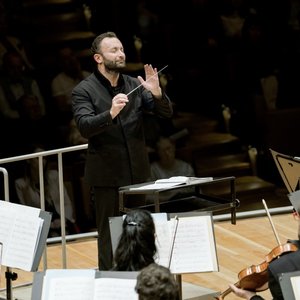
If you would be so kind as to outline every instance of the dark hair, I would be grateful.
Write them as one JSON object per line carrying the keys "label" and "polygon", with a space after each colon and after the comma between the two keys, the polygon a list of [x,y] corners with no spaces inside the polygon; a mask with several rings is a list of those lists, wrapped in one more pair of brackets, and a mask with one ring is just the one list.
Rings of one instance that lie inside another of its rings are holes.
{"label": "dark hair", "polygon": [[174,300],[179,299],[179,291],[178,286],[173,274],[171,273],[169,269],[163,266],[153,263],[141,270],[137,277],[137,281],[135,289],[139,296],[139,300]]}
{"label": "dark hair", "polygon": [[150,212],[146,210],[136,209],[128,212],[123,222],[123,229],[114,257],[114,265],[113,270],[124,271],[138,271],[154,262],[154,257],[157,251],[155,243],[155,226]]}
{"label": "dark hair", "polygon": [[116,34],[114,32],[110,32],[110,31],[101,34],[96,37],[92,43],[91,50],[92,54],[100,53],[101,51],[101,43],[104,38],[118,38]]}

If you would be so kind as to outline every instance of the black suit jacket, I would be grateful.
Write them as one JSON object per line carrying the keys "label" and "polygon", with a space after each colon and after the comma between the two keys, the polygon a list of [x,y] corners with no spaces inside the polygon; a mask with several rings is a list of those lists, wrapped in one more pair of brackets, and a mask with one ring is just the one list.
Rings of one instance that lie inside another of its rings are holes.
{"label": "black suit jacket", "polygon": [[129,101],[117,117],[113,121],[110,114],[111,103],[114,95],[120,92],[127,94],[140,84],[138,80],[132,77],[125,75],[120,75],[118,89],[114,90],[107,79],[102,76],[99,72],[95,72],[78,84],[74,89],[72,95],[72,104],[75,121],[81,134],[88,139],[88,146],[85,173],[85,178],[90,186],[116,187],[144,182],[149,178],[149,164],[143,128],[143,117],[144,111],[151,111],[162,117],[170,118],[173,112],[171,102],[167,96],[163,94],[163,99],[155,99],[150,92],[141,87],[129,95]]}

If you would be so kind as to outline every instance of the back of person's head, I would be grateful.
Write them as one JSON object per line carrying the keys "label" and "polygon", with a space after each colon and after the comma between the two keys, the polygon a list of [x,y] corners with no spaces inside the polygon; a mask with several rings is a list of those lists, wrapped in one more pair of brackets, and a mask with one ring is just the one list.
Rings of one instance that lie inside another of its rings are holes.
{"label": "back of person's head", "polygon": [[175,300],[179,299],[179,289],[173,274],[171,273],[169,269],[163,266],[153,263],[141,270],[137,277],[137,281],[135,289],[138,294],[140,300]]}
{"label": "back of person's head", "polygon": [[153,219],[150,212],[146,210],[137,209],[128,212],[123,222],[122,232],[114,257],[114,270],[125,271],[138,271],[154,262],[154,257],[156,253],[155,236],[155,227]]}

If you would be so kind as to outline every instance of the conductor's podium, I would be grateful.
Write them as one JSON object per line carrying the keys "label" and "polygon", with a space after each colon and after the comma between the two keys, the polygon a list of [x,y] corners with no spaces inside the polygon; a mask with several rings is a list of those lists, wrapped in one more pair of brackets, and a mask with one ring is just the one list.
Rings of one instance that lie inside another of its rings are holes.
{"label": "conductor's podium", "polygon": [[[164,187],[160,185],[156,188],[154,182],[150,182],[120,187],[119,192],[119,209],[120,213],[125,213],[133,209],[140,208],[146,209],[152,212],[165,212],[169,213],[195,211],[210,211],[214,212],[221,211],[229,211],[231,214],[231,223],[236,225],[236,209],[238,206],[239,202],[236,198],[235,181],[236,177],[230,176],[231,177],[214,178],[208,181],[197,181],[171,186]],[[202,190],[204,186],[216,187],[217,188],[220,183],[227,184],[230,192],[226,195],[220,197],[203,194]],[[166,199],[166,195],[177,192],[179,196],[171,199],[172,200]],[[180,191],[189,191],[184,193],[180,197]]]}

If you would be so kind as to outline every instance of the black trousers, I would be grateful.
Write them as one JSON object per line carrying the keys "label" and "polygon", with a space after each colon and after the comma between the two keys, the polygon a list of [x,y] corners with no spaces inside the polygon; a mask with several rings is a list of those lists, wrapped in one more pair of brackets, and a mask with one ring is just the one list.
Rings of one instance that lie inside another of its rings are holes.
{"label": "black trousers", "polygon": [[110,270],[112,267],[113,259],[112,246],[109,225],[109,217],[118,216],[119,214],[119,200],[118,187],[93,187],[94,200],[96,217],[96,223],[98,234],[98,260],[99,270]]}

